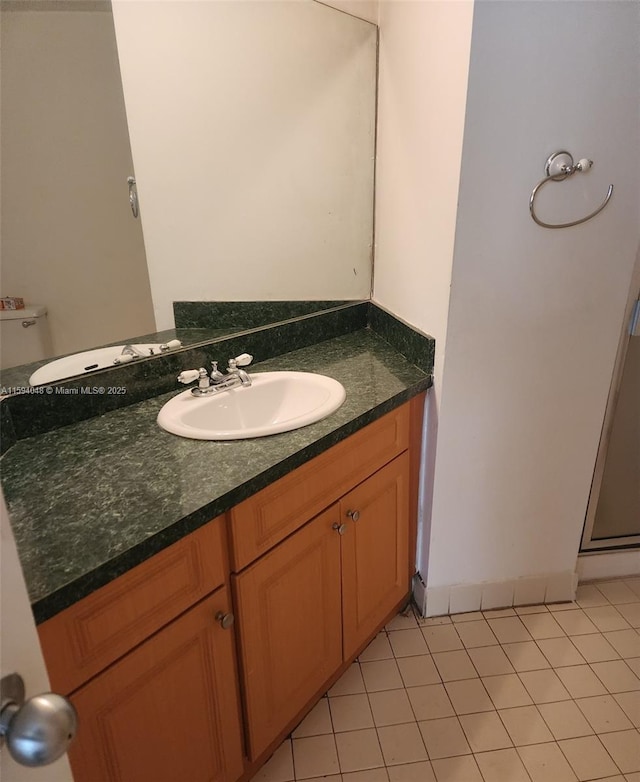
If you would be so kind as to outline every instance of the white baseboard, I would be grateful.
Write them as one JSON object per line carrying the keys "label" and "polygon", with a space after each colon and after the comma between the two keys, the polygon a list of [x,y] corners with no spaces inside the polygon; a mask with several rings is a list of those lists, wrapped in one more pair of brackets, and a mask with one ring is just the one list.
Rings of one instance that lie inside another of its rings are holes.
{"label": "white baseboard", "polygon": [[615,551],[597,552],[580,554],[578,558],[577,569],[580,582],[611,578],[640,575],[640,550],[627,550],[623,551]]}
{"label": "white baseboard", "polygon": [[566,572],[514,579],[506,581],[455,585],[425,588],[423,579],[419,577],[419,590],[414,579],[414,596],[423,616],[427,617],[524,605],[564,602],[574,600],[579,576],[571,570]]}

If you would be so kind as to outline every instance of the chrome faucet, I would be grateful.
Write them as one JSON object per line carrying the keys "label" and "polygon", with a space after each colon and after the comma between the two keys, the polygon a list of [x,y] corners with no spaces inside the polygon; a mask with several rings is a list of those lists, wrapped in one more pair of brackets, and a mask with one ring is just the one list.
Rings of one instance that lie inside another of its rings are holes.
{"label": "chrome faucet", "polygon": [[132,358],[145,357],[150,354],[134,345],[128,344],[123,347],[120,356],[131,356]]}
{"label": "chrome faucet", "polygon": [[124,345],[119,356],[115,357],[113,361],[115,365],[125,363],[138,358],[144,358],[164,353],[182,346],[182,341],[175,339],[162,344],[154,345],[145,344],[145,345],[128,344]]}
{"label": "chrome faucet", "polygon": [[136,359],[153,355],[153,350],[148,351],[146,353],[135,345],[127,344],[123,348],[120,354],[114,358],[113,363],[115,365],[123,364]]}
{"label": "chrome faucet", "polygon": [[203,367],[197,370],[186,370],[180,373],[177,379],[179,383],[188,384],[198,380],[198,386],[191,389],[191,393],[195,396],[203,396],[218,393],[239,386],[247,387],[251,385],[251,379],[247,372],[240,368],[249,365],[254,357],[246,353],[229,360],[226,374],[219,371],[217,362],[211,362],[212,368],[210,373]]}

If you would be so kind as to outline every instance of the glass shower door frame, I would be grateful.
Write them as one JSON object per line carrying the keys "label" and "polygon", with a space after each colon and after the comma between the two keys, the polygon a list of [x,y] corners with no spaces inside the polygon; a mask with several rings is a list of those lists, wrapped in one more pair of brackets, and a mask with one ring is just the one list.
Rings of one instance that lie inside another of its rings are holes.
{"label": "glass shower door frame", "polygon": [[[621,336],[604,419],[588,504],[580,549],[581,553],[595,552],[605,550],[616,550],[640,546],[640,534],[592,540],[597,509],[604,473],[609,444],[612,432],[618,397],[623,376],[625,361],[631,339],[640,339],[640,335],[633,337],[634,313],[637,317],[640,297],[640,247],[630,290],[630,294],[626,309]],[[636,320],[636,330],[638,325]]]}

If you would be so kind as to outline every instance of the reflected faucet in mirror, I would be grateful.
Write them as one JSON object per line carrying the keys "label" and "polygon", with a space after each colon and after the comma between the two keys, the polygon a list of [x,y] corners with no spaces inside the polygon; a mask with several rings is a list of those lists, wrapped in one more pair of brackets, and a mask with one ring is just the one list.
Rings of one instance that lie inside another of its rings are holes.
{"label": "reflected faucet in mirror", "polygon": [[76,377],[87,373],[123,364],[135,360],[163,354],[181,347],[182,343],[178,340],[172,340],[168,343],[158,344],[133,344],[112,346],[85,351],[45,363],[29,376],[29,386],[36,386],[49,384],[72,377]]}
{"label": "reflected faucet in mirror", "polygon": [[171,350],[176,349],[182,346],[182,342],[176,339],[156,345],[144,345],[128,344],[123,347],[120,355],[114,359],[113,364],[121,364],[137,358],[144,358],[165,353]]}

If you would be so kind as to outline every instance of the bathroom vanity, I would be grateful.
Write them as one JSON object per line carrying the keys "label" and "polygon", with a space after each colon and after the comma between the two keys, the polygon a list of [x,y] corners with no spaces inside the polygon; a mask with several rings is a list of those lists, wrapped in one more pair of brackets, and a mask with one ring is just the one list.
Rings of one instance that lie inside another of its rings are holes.
{"label": "bathroom vanity", "polygon": [[[262,362],[255,371],[278,369],[317,371],[337,378],[347,390],[345,405],[326,419],[296,431],[254,440],[231,442],[190,441],[161,431],[154,420],[167,395],[17,442],[3,458],[3,481],[53,689],[69,696],[79,712],[80,728],[69,753],[76,782],[158,780],[248,780],[409,596],[414,559],[423,395],[432,379],[367,328]],[[29,486],[38,481],[40,492],[29,491],[23,477],[26,462],[30,464]],[[42,567],[50,552],[50,569]]]}
{"label": "bathroom vanity", "polygon": [[81,728],[69,754],[77,782],[103,780],[178,779],[236,781],[247,767],[254,771],[402,604],[409,594],[415,524],[416,453],[411,447],[411,425],[419,427],[422,396],[417,396],[102,588],[38,626],[53,689],[69,695],[79,714]]}

